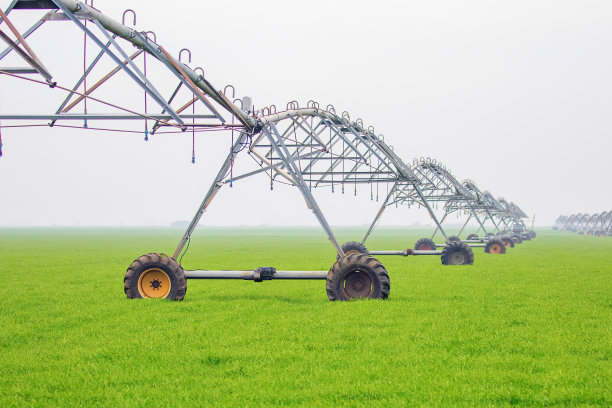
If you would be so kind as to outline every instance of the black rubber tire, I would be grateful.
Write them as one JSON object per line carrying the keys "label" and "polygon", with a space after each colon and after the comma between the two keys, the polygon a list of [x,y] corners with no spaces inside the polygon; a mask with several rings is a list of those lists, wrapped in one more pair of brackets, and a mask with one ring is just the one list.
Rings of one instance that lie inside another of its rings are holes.
{"label": "black rubber tire", "polygon": [[504,242],[504,243],[507,249],[508,247],[513,248],[514,246],[514,241],[511,237],[507,236],[505,236],[500,239]]}
{"label": "black rubber tire", "polygon": [[532,239],[535,239],[537,235],[535,231],[532,230],[528,232],[530,233]]}
{"label": "black rubber tire", "polygon": [[480,237],[476,234],[470,234],[467,236],[467,240],[478,240],[479,238]]}
{"label": "black rubber tire", "polygon": [[[436,250],[436,245],[434,241],[432,239],[428,238],[422,238],[417,241],[416,242],[414,246],[414,250]],[[421,248],[422,246],[426,246],[425,247],[429,246],[429,248]]]}
{"label": "black rubber tire", "polygon": [[522,239],[520,236],[521,235],[514,235],[511,237],[515,240],[515,244],[521,244],[523,240]]}
{"label": "black rubber tire", "polygon": [[448,237],[446,242],[448,243],[449,242],[461,242],[462,240],[457,236],[450,236]]}
{"label": "black rubber tire", "polygon": [[[330,301],[347,301],[356,298],[387,299],[390,292],[390,278],[384,266],[376,259],[366,254],[351,254],[340,259],[330,268],[327,276],[326,285],[327,295]],[[352,278],[358,291],[370,284],[369,294],[362,296],[351,296],[352,290],[346,287],[347,281]]]}
{"label": "black rubber tire", "polygon": [[486,243],[484,250],[485,253],[491,253],[491,247],[495,246],[499,246],[500,248],[500,252],[493,252],[496,254],[505,254],[506,252],[506,248],[505,244],[503,240],[498,238],[493,238]]}
{"label": "black rubber tire", "polygon": [[176,260],[164,254],[156,253],[149,253],[134,260],[127,270],[124,279],[124,291],[128,299],[144,297],[139,289],[139,280],[141,275],[145,272],[151,269],[158,269],[166,273],[170,281],[170,289],[164,299],[177,300],[183,300],[186,293],[187,287],[183,269]]}
{"label": "black rubber tire", "polygon": [[[345,243],[341,246],[346,256],[352,253],[370,254],[369,253],[369,252],[365,245],[359,242],[353,241],[349,241]],[[339,260],[341,255],[337,254],[336,256],[337,260]]]}
{"label": "black rubber tire", "polygon": [[[449,241],[442,251],[441,257],[441,261],[443,265],[469,265],[473,264],[474,260],[474,255],[471,247],[465,243],[461,241]],[[462,258],[460,254],[463,254]]]}
{"label": "black rubber tire", "polygon": [[520,237],[524,240],[522,241],[527,241],[531,240],[531,235],[528,233],[524,233],[520,235],[522,236]]}

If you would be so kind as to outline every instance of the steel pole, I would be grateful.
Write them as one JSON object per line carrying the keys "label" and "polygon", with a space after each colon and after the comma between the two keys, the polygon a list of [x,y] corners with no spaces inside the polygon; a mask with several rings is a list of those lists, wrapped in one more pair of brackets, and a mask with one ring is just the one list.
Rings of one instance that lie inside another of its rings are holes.
{"label": "steel pole", "polygon": [[241,144],[242,144],[247,134],[242,132],[232,147],[230,152],[226,158],[212,184],[192,220],[177,247],[172,258],[177,259],[188,240],[189,240],[190,236],[212,200],[223,185],[221,182],[229,169],[235,153],[236,148]]}

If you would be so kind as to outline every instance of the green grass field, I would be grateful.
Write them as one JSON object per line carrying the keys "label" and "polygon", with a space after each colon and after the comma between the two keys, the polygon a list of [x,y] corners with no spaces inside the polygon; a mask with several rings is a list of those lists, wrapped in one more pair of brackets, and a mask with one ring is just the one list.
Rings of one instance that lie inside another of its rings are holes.
{"label": "green grass field", "polygon": [[[323,281],[276,281],[257,283],[242,281],[189,281],[185,301],[125,300],[122,277],[132,260],[145,252],[172,252],[183,231],[171,229],[0,229],[0,407],[49,406],[272,406],[612,406],[612,239],[540,230],[537,240],[521,244],[504,255],[489,255],[477,248],[474,266],[442,266],[438,257],[381,257],[391,276],[391,294],[387,301],[328,302]],[[226,230],[202,231],[195,234],[183,263],[184,268],[239,269],[273,266],[281,270],[328,270],[336,256],[320,230]],[[377,230],[369,242],[370,249],[403,249],[425,233],[417,231]],[[359,238],[347,229],[340,234],[341,241]]]}

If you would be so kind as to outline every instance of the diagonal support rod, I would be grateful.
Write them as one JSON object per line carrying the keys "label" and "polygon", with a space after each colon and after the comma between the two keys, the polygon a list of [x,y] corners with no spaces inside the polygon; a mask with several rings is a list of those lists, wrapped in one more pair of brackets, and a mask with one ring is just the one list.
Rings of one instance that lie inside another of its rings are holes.
{"label": "diagonal support rod", "polygon": [[[46,22],[45,18],[44,17],[38,21],[26,31],[22,34],[23,39],[27,38],[35,31]],[[1,60],[13,50],[13,47],[9,47],[3,51],[0,55],[0,60]],[[16,44],[20,44],[19,38],[18,40],[17,38]],[[48,14],[52,14],[56,12],[57,11],[53,11],[48,13]],[[0,20],[0,24],[1,22],[3,20]]]}
{"label": "diagonal support rod", "polygon": [[0,29],[0,38],[4,41],[22,57],[33,68],[42,75],[45,80],[50,84],[52,84],[52,76],[47,72],[45,68],[41,65],[23,50],[14,42]]}
{"label": "diagonal support rod", "polygon": [[[57,108],[56,114],[65,113],[69,111],[77,104],[99,86],[101,85],[100,81],[92,87],[89,88],[84,94],[80,96],[69,106],[63,111],[62,111],[66,105],[70,100],[80,86],[99,61],[104,54],[104,50],[101,50],[72,89],[72,90],[62,103],[58,109]],[[107,42],[106,47],[110,46],[110,42]],[[114,73],[108,75],[105,77],[111,77]],[[116,67],[117,72],[119,69],[119,67]]]}
{"label": "diagonal support rod", "polygon": [[205,212],[215,196],[223,185],[222,181],[229,170],[235,155],[236,155],[240,145],[244,142],[248,134],[244,132],[241,132],[222,165],[219,171],[202,202],[187,229],[180,241],[173,255],[173,259],[177,259],[185,246],[204,213]]}
{"label": "diagonal support rod", "polygon": [[268,128],[264,126],[263,130],[280,158],[285,164],[287,169],[295,181],[309,207],[313,212],[333,245],[341,257],[345,255],[343,250],[337,240],[315,199],[304,180],[288,149],[284,144],[283,140],[274,124],[270,122],[269,126],[274,134],[274,137]]}
{"label": "diagonal support rod", "polygon": [[[121,59],[116,55],[107,47],[105,47],[104,43],[87,28],[60,0],[52,0],[68,17],[79,28],[93,41],[102,49],[103,49],[110,58],[127,73],[129,77],[133,79],[143,90],[150,92],[151,96],[160,106],[164,106],[167,110],[168,114],[171,116],[183,127],[184,123],[180,117],[176,114],[154,90],[149,88],[146,83],[141,81],[140,78],[125,65],[123,64]],[[108,40],[110,41],[111,37],[106,30],[100,24],[95,18],[94,22],[102,31],[106,35]],[[79,6],[83,9],[87,9],[83,4],[79,2]],[[128,59],[127,54],[124,58]]]}
{"label": "diagonal support rod", "polygon": [[[166,109],[167,113],[175,119],[180,125],[184,125],[182,120],[166,102],[159,92],[134,63],[134,62],[120,46],[104,27],[100,23],[96,18],[92,21],[118,51],[130,67],[132,68],[132,72],[136,74],[133,79],[146,91],[150,93],[152,98],[161,106]],[[125,64],[121,63],[119,66],[127,72],[130,72]],[[107,53],[111,53],[110,48],[106,47]],[[85,30],[88,29],[84,26]]]}
{"label": "diagonal support rod", "polygon": [[390,199],[393,195],[394,194],[397,187],[397,183],[394,183],[393,186],[381,206],[375,218],[371,224],[361,242],[364,245],[367,240],[367,239],[378,222],[386,208],[388,203]]}

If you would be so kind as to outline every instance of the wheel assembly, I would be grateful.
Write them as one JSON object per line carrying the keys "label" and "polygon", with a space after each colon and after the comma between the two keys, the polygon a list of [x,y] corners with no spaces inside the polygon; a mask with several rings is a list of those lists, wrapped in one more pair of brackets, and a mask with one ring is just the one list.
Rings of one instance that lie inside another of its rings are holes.
{"label": "wheel assembly", "polygon": [[421,238],[415,243],[414,250],[436,250],[436,245],[432,239],[428,238]]}
{"label": "wheel assembly", "polygon": [[514,239],[515,243],[516,244],[520,244],[522,243],[522,239],[520,235],[513,235],[512,238]]}
{"label": "wheel assembly", "polygon": [[506,236],[501,238],[506,248],[513,248],[514,246],[514,240],[510,237]]}
{"label": "wheel assembly", "polygon": [[[346,257],[346,255],[355,254],[369,254],[368,250],[365,246],[365,245],[359,242],[355,241],[347,241],[349,242],[344,243],[341,247],[345,254]],[[340,255],[336,255],[337,259],[340,259]]]}
{"label": "wheel assembly", "polygon": [[376,259],[366,254],[358,254],[354,253],[340,258],[330,269],[327,276],[326,287],[329,300],[334,301],[338,300],[345,301],[358,298],[387,299],[390,291],[390,281],[389,276],[384,266]]}
{"label": "wheel assembly", "polygon": [[503,240],[501,239],[495,238],[490,240],[489,240],[485,246],[484,250],[486,253],[495,254],[505,254],[506,252],[506,246]]}
{"label": "wheel assembly", "polygon": [[461,242],[461,239],[457,236],[449,236],[447,239],[447,243],[452,242]]}
{"label": "wheel assembly", "polygon": [[183,300],[186,292],[186,281],[183,270],[176,260],[164,254],[154,253],[139,256],[129,267],[126,272],[124,280],[124,292],[128,298],[155,298],[177,300]]}
{"label": "wheel assembly", "polygon": [[474,259],[474,255],[472,250],[470,246],[463,242],[459,241],[449,241],[442,251],[441,257],[441,261],[443,265],[469,265],[473,264]]}
{"label": "wheel assembly", "polygon": [[478,235],[476,234],[470,234],[467,236],[467,240],[475,240],[479,239]]}

